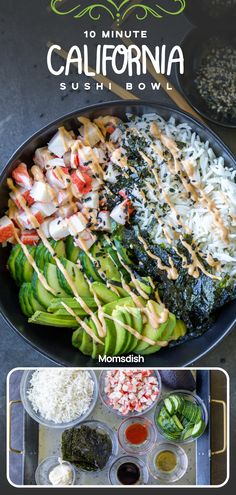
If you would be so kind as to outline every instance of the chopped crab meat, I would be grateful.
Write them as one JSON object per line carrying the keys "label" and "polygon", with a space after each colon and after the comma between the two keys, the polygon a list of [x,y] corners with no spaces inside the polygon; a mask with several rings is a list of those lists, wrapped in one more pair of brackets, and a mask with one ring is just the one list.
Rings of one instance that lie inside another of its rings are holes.
{"label": "chopped crab meat", "polygon": [[50,141],[48,145],[48,150],[52,153],[57,157],[62,158],[62,157],[71,147],[74,141],[70,133],[63,127],[60,127],[57,132]]}
{"label": "chopped crab meat", "polygon": [[60,216],[64,218],[69,218],[77,209],[75,203],[69,203],[67,204],[66,204],[57,209],[56,216]]}
{"label": "chopped crab meat", "polygon": [[44,217],[48,217],[54,214],[57,210],[57,209],[56,205],[52,202],[48,203],[37,202],[32,205],[32,211],[33,213],[37,211],[41,212]]}
{"label": "chopped crab meat", "polygon": [[3,216],[0,220],[0,243],[2,243],[10,239],[14,236],[14,225],[12,221],[7,217],[9,216]]}
{"label": "chopped crab meat", "polygon": [[68,227],[66,222],[62,217],[58,217],[50,222],[49,227],[49,232],[51,237],[55,240],[59,240],[64,238],[68,236],[69,234],[69,232]]}
{"label": "chopped crab meat", "polygon": [[95,242],[96,242],[97,238],[90,230],[86,229],[78,235],[78,237],[74,239],[76,245],[85,251],[89,250]]}
{"label": "chopped crab meat", "polygon": [[101,187],[103,183],[103,181],[101,179],[97,178],[93,178],[92,181],[91,185],[92,189],[92,191],[99,191],[97,190],[101,189]]}
{"label": "chopped crab meat", "polygon": [[[21,212],[17,217],[17,222],[21,228],[22,227],[24,229],[29,230],[35,227],[33,220],[33,219],[30,218],[27,213],[23,212]],[[34,205],[30,208],[30,212],[32,215],[37,221],[40,225],[43,222],[44,218],[41,212],[42,211],[39,211],[38,207],[34,208],[35,205]]]}
{"label": "chopped crab meat", "polygon": [[93,152],[96,156],[98,160],[98,161],[100,164],[105,163],[106,159],[106,156],[104,151],[100,148],[94,147],[93,150]]}
{"label": "chopped crab meat", "polygon": [[36,230],[32,230],[30,231],[22,232],[21,237],[21,242],[26,245],[30,245],[32,246],[37,245],[40,239],[38,234]]}
{"label": "chopped crab meat", "polygon": [[126,200],[121,203],[115,206],[111,212],[110,217],[117,223],[123,225],[125,225],[126,221],[127,221],[128,215],[127,200]]}
{"label": "chopped crab meat", "polygon": [[63,160],[66,167],[70,168],[74,168],[71,162],[71,151],[67,151],[63,156]]}
{"label": "chopped crab meat", "polygon": [[52,155],[48,149],[47,147],[42,147],[35,150],[34,161],[35,164],[40,166],[43,169],[45,169],[47,164],[48,160],[52,159]]}
{"label": "chopped crab meat", "polygon": [[101,142],[99,141],[104,142],[104,137],[97,125],[91,122],[88,118],[84,117],[79,117],[78,119],[81,124],[83,124],[81,128],[80,127],[80,132],[84,139],[86,143],[93,147],[98,143]]}
{"label": "chopped crab meat", "polygon": [[50,238],[49,226],[51,222],[54,219],[52,218],[48,218],[43,221],[43,222],[40,226],[41,229],[46,238]]}
{"label": "chopped crab meat", "polygon": [[57,169],[51,169],[47,170],[46,174],[47,180],[51,187],[55,189],[66,189],[67,185],[66,180],[66,174],[62,173],[64,172],[61,173],[62,168],[61,167]]}
{"label": "chopped crab meat", "polygon": [[23,198],[26,202],[28,206],[30,206],[34,203],[34,199],[31,196],[31,191],[28,190],[22,187],[20,187],[16,192],[12,192],[10,193],[10,197],[14,202],[19,209],[21,208],[21,204],[20,198]]}
{"label": "chopped crab meat", "polygon": [[12,175],[13,178],[18,185],[22,186],[26,189],[31,189],[32,185],[32,179],[29,174],[28,171],[26,164],[22,163],[21,163],[13,170]]}
{"label": "chopped crab meat", "polygon": [[79,169],[71,174],[71,179],[77,190],[80,194],[86,194],[90,192],[91,190],[92,179],[88,174],[84,172],[80,172]]}
{"label": "chopped crab meat", "polygon": [[89,162],[92,160],[92,150],[90,146],[84,146],[86,145],[81,146],[81,141],[77,141],[78,144],[79,142],[79,146],[77,145],[76,153],[78,161],[77,166],[85,166],[89,168],[89,164],[86,163]]}
{"label": "chopped crab meat", "polygon": [[58,205],[62,206],[63,205],[69,202],[71,194],[70,193],[68,190],[59,190],[57,194],[57,199]]}
{"label": "chopped crab meat", "polygon": [[109,211],[107,211],[103,210],[105,211],[100,211],[97,218],[99,223],[98,224],[97,228],[100,230],[107,231],[111,231],[111,222],[110,215]]}
{"label": "chopped crab meat", "polygon": [[33,179],[36,181],[40,181],[44,182],[45,180],[44,175],[41,169],[38,165],[33,165],[30,170],[32,175],[33,175]]}
{"label": "chopped crab meat", "polygon": [[85,195],[84,195],[83,199],[83,203],[86,208],[94,209],[98,209],[99,207],[99,194],[96,192],[95,192],[92,191]]}
{"label": "chopped crab meat", "polygon": [[55,194],[51,186],[45,182],[37,181],[35,181],[30,191],[30,196],[36,201],[46,203],[50,202],[54,198]]}
{"label": "chopped crab meat", "polygon": [[54,158],[50,157],[52,158],[47,162],[46,168],[49,169],[56,167],[66,167],[65,163],[63,159],[64,158]]}
{"label": "chopped crab meat", "polygon": [[[133,411],[142,412],[154,403],[159,395],[159,384],[157,378],[152,370],[112,370],[107,372],[105,380],[105,388],[104,390],[107,396],[109,403],[114,409],[119,411],[122,415],[126,415]],[[149,379],[151,376],[151,382]]]}
{"label": "chopped crab meat", "polygon": [[67,219],[67,223],[69,232],[72,236],[74,236],[83,231],[84,230],[85,230],[87,224],[87,220],[84,215],[80,212],[78,212]]}

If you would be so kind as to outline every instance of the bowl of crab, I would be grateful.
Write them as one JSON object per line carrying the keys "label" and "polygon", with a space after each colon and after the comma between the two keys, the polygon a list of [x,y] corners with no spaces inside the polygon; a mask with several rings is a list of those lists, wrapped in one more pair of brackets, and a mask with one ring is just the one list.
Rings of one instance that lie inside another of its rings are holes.
{"label": "bowl of crab", "polygon": [[127,369],[102,371],[99,380],[99,394],[102,401],[108,409],[119,416],[139,416],[148,412],[158,403],[161,395],[161,378],[158,371],[138,368],[139,369]]}
{"label": "bowl of crab", "polygon": [[235,226],[231,219],[236,215],[235,196],[235,160],[223,143],[208,129],[184,113],[164,106],[149,103],[121,102],[107,103],[80,110],[66,116],[42,129],[21,146],[7,164],[0,178],[0,266],[2,285],[0,293],[0,310],[8,324],[38,350],[60,364],[75,366],[93,366],[94,360],[112,358],[118,366],[125,362],[155,366],[157,352],[160,366],[187,364],[206,352],[234,327],[235,319],[236,273],[235,262]]}

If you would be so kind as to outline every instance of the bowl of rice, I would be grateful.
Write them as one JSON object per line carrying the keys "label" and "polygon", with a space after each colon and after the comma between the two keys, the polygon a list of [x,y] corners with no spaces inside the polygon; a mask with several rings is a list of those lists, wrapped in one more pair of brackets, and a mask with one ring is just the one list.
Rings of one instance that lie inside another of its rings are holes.
{"label": "bowl of rice", "polygon": [[60,428],[71,427],[76,425],[87,418],[93,410],[96,404],[98,396],[98,387],[96,375],[92,370],[69,369],[47,368],[41,368],[28,370],[23,373],[20,385],[20,394],[23,406],[26,411],[35,421],[44,426],[52,428]]}

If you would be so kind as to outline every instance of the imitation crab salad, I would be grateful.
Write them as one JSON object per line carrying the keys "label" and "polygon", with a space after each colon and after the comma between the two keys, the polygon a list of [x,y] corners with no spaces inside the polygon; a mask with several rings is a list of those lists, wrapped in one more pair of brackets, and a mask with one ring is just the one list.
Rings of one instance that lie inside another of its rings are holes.
{"label": "imitation crab salad", "polygon": [[236,169],[225,167],[223,158],[216,156],[208,142],[204,142],[187,124],[180,124],[171,117],[168,122],[155,113],[141,116],[128,115],[126,123],[114,116],[102,116],[93,121],[79,116],[77,133],[61,126],[46,147],[37,149],[31,163],[19,163],[8,180],[9,193],[8,210],[0,221],[0,243],[12,245],[7,268],[19,287],[19,300],[22,311],[33,324],[73,329],[72,344],[84,354],[96,358],[100,355],[114,356],[131,352],[147,355],[201,334],[212,324],[216,310],[236,297]]}

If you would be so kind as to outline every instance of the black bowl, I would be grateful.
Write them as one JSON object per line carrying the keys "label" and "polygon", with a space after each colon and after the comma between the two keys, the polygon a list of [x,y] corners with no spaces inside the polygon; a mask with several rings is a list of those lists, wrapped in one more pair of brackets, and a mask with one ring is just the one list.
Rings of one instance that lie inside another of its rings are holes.
{"label": "black bowl", "polygon": [[203,60],[211,48],[229,46],[236,46],[236,33],[228,29],[226,32],[215,28],[211,29],[194,28],[185,37],[181,44],[185,59],[185,70],[183,75],[179,74],[176,70],[176,76],[181,90],[185,98],[196,111],[206,119],[214,123],[225,127],[236,128],[236,116],[234,117],[223,116],[212,111],[200,94],[197,87],[196,83],[194,82]]}
{"label": "black bowl", "polygon": [[[173,115],[178,122],[187,122],[205,141],[209,140],[216,153],[224,157],[226,165],[236,166],[234,157],[221,140],[209,129],[186,113],[164,106],[149,102],[125,101],[110,102],[81,109],[63,117],[44,128],[35,134],[21,146],[7,164],[0,178],[1,193],[0,198],[0,209],[1,215],[7,207],[8,191],[6,183],[7,178],[20,160],[30,163],[35,149],[46,144],[60,125],[64,125],[69,129],[78,129],[77,115],[83,115],[93,118],[107,114],[116,115],[125,120],[126,112],[141,115],[145,113],[156,112],[166,119]],[[0,248],[1,263],[0,268],[1,281],[0,302],[0,310],[8,325],[40,352],[57,363],[68,366],[82,366],[91,367],[97,364],[97,362],[83,355],[71,345],[71,330],[57,329],[29,324],[26,317],[21,312],[18,301],[18,290],[5,267],[9,251],[5,248]],[[230,303],[219,312],[216,322],[208,331],[198,338],[184,343],[174,348],[162,350],[156,354],[145,358],[145,365],[153,367],[157,366],[183,366],[193,362],[205,354],[224,338],[233,328],[236,323],[236,301]],[[135,365],[142,367],[143,363],[135,363]]]}

